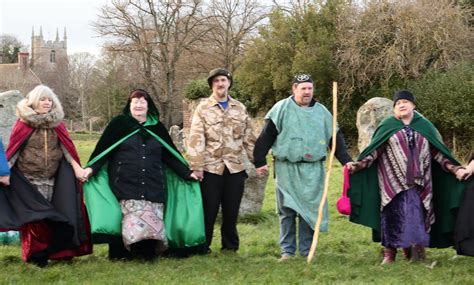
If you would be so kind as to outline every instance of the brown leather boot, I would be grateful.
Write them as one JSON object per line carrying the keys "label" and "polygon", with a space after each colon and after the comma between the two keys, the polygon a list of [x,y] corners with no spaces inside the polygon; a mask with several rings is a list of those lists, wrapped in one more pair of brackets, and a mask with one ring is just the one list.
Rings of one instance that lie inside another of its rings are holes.
{"label": "brown leather boot", "polygon": [[396,248],[385,247],[383,250],[383,257],[384,257],[382,262],[381,265],[390,264],[394,262],[396,262],[395,261],[397,250]]}
{"label": "brown leather boot", "polygon": [[421,261],[425,259],[425,249],[423,245],[415,245],[411,247],[411,253],[410,260],[414,262],[419,261]]}

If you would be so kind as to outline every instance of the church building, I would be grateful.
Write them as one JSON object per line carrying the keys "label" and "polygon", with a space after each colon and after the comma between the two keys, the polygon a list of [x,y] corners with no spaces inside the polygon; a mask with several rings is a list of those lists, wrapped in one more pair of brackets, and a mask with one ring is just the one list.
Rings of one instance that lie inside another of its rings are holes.
{"label": "church building", "polygon": [[24,96],[38,84],[45,84],[55,89],[61,89],[62,86],[66,86],[68,76],[67,68],[68,64],[67,47],[67,37],[66,30],[64,27],[63,39],[60,41],[58,29],[56,32],[56,36],[54,40],[45,40],[43,34],[42,27],[40,27],[39,34],[35,36],[34,27],[32,31],[31,42],[31,55],[27,52],[18,52],[18,62],[10,64],[3,64],[1,54],[0,57],[0,92],[4,92],[10,90],[19,90]]}

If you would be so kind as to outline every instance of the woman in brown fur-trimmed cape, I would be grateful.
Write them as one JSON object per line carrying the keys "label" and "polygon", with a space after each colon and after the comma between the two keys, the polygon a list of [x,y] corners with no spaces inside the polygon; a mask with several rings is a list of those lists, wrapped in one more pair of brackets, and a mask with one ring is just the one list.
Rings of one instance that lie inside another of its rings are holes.
{"label": "woman in brown fur-trimmed cape", "polygon": [[90,254],[92,250],[88,218],[83,201],[82,184],[77,180],[84,176],[84,172],[79,163],[79,157],[70,137],[62,121],[64,115],[62,107],[57,97],[51,89],[43,85],[38,85],[17,106],[17,115],[19,119],[14,125],[10,138],[10,142],[6,153],[11,167],[10,186],[3,188],[0,192],[0,230],[17,230],[21,231],[22,254],[23,260],[43,267],[48,264],[48,259],[69,259],[75,256]]}

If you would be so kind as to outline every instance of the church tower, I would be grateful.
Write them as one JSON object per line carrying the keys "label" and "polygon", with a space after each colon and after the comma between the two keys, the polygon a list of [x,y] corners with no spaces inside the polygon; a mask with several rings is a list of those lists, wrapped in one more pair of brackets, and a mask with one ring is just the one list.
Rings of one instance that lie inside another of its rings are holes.
{"label": "church tower", "polygon": [[67,39],[66,28],[64,28],[63,40],[60,40],[58,28],[56,31],[56,36],[54,40],[44,40],[43,34],[42,27],[40,27],[39,35],[35,35],[34,27],[32,31],[31,44],[31,67],[40,78],[42,77],[41,74],[46,73],[57,72],[59,66],[66,64],[67,66]]}

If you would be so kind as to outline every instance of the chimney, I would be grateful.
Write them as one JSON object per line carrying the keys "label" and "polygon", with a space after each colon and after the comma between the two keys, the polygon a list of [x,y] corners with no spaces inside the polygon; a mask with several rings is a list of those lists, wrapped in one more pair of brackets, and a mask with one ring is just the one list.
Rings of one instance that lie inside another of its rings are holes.
{"label": "chimney", "polygon": [[20,69],[24,72],[26,72],[28,68],[29,53],[27,52],[19,52],[18,55],[18,65]]}

